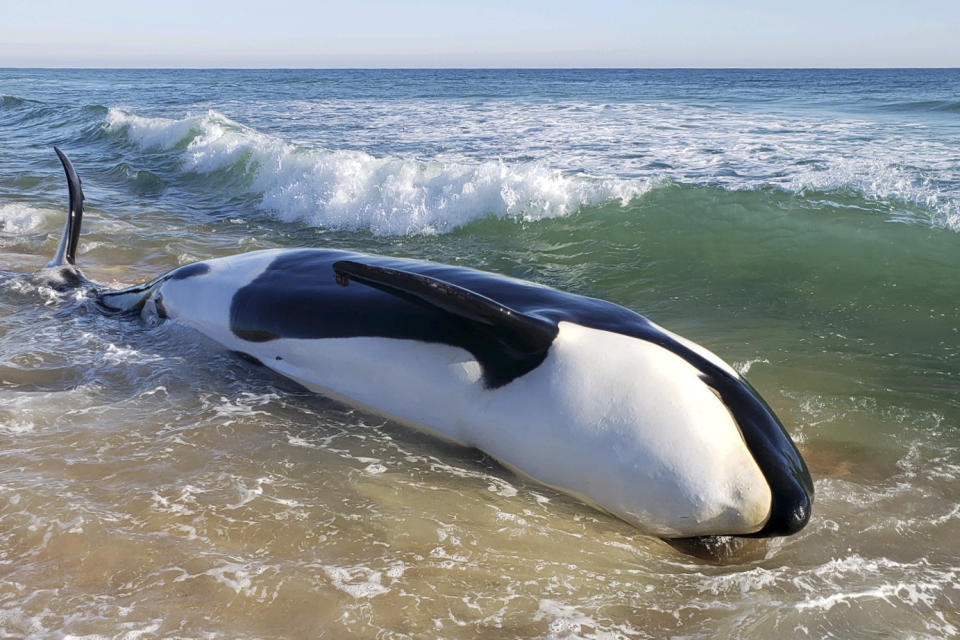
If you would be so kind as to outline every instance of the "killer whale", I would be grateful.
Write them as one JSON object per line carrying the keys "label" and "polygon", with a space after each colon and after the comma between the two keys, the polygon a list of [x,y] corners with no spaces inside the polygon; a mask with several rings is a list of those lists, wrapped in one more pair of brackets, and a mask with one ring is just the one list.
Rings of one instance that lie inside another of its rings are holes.
{"label": "killer whale", "polygon": [[140,285],[111,291],[88,281],[75,265],[84,195],[69,159],[57,148],[70,188],[70,211],[58,253],[48,266],[68,286],[87,286],[105,310],[179,322],[313,390],[485,452],[519,472],[601,508],[656,536],[674,538],[725,535],[760,537],[788,535],[803,529],[811,515],[813,487],[807,467],[781,422],[751,385],[718,357],[622,306],[487,272],[429,262],[326,249],[298,249],[259,251],[185,265]]}

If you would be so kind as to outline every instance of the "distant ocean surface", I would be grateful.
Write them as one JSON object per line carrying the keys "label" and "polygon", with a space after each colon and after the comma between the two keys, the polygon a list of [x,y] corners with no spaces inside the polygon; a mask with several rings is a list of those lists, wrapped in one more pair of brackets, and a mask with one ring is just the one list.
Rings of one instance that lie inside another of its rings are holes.
{"label": "distant ocean surface", "polygon": [[[960,631],[960,70],[0,70],[0,636],[43,638],[409,638],[771,638],[957,637]],[[272,247],[333,247],[421,258],[489,270],[620,303],[711,349],[743,372],[779,414],[811,465],[817,492],[812,523],[796,536],[750,547],[729,564],[695,560],[565,496],[516,476],[485,457],[312,395],[230,356],[185,330],[102,316],[90,305],[28,276],[55,253],[66,207],[66,184],[52,145],[66,151],[83,179],[87,213],[78,261],[89,278],[112,286],[131,284],[195,260]]]}

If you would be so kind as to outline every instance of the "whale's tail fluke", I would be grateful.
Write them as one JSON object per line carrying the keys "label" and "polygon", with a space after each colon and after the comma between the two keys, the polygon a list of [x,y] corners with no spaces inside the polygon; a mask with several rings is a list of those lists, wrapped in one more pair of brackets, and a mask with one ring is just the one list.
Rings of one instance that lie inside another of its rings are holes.
{"label": "whale's tail fluke", "polygon": [[63,166],[67,178],[69,191],[69,208],[62,238],[56,254],[46,266],[51,267],[70,265],[75,265],[77,247],[81,230],[84,197],[81,185],[81,181],[70,161],[62,151],[55,146],[54,148]]}

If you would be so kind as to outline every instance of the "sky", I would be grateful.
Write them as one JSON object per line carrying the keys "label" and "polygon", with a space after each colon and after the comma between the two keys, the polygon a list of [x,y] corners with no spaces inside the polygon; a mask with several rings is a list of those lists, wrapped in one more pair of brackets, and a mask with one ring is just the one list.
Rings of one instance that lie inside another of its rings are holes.
{"label": "sky", "polygon": [[960,0],[803,0],[796,2],[741,0],[624,1],[620,0],[485,0],[470,2],[427,0],[344,0],[338,3],[321,0],[170,0],[150,3],[139,0],[0,0],[0,67],[309,67],[313,68],[486,67],[960,67]]}

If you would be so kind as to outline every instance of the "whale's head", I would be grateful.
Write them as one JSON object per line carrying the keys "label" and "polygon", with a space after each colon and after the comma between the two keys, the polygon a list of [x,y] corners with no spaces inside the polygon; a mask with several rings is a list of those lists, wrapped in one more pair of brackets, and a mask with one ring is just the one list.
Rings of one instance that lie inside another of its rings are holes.
{"label": "whale's head", "polygon": [[683,360],[697,371],[700,382],[711,391],[725,408],[743,440],[743,445],[761,473],[770,495],[769,513],[762,526],[756,531],[745,535],[752,537],[786,536],[800,531],[810,519],[814,494],[813,483],[806,464],[779,418],[750,383],[721,359],[706,349],[651,323],[657,344]]}
{"label": "whale's head", "polygon": [[593,503],[652,534],[668,539],[713,536],[768,537],[790,535],[802,529],[810,518],[814,487],[805,463],[777,416],[748,382],[711,352],[650,323],[635,336],[560,322],[560,331],[546,363],[544,383],[559,390],[552,395],[560,408],[557,421],[565,421],[569,442],[565,453],[551,452],[551,458],[564,464],[548,483],[574,490]]}

